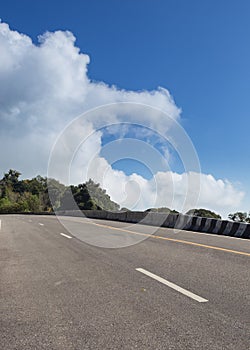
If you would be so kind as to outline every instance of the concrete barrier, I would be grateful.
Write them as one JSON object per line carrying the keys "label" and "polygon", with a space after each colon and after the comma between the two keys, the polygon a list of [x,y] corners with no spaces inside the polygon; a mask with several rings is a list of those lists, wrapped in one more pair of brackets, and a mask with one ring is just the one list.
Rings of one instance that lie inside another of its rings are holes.
{"label": "concrete barrier", "polygon": [[213,233],[218,234],[219,231],[221,226],[222,222],[221,220],[215,220],[215,225],[212,231],[210,232]]}
{"label": "concrete barrier", "polygon": [[225,232],[227,225],[228,221],[224,220],[222,220],[221,223],[220,228],[217,234],[224,235],[225,233]]}
{"label": "concrete barrier", "polygon": [[209,229],[211,225],[212,219],[210,218],[205,218],[205,222],[202,226],[200,230],[200,232],[209,232]]}
{"label": "concrete barrier", "polygon": [[200,225],[198,229],[199,232],[205,232],[203,230],[206,224],[207,220],[207,218],[202,218],[200,224]]}
{"label": "concrete barrier", "polygon": [[126,222],[133,223],[139,223],[144,219],[147,214],[147,212],[128,211],[126,217]]}
{"label": "concrete barrier", "polygon": [[106,220],[121,221],[126,221],[126,213],[116,212],[107,212],[106,218],[108,219]]}
{"label": "concrete barrier", "polygon": [[80,217],[82,216],[82,212],[79,210],[71,210],[73,211],[69,210],[65,210],[62,214],[61,212],[60,215],[71,216]]}
{"label": "concrete barrier", "polygon": [[159,213],[147,212],[147,215],[141,220],[141,224],[156,226],[161,227],[164,223],[166,219],[166,214],[162,213]]}
{"label": "concrete barrier", "polygon": [[[148,212],[131,211],[117,212],[113,212],[98,210],[87,210],[81,211],[73,210],[57,211],[57,215],[74,216],[84,216],[88,218],[108,220],[118,221],[132,223],[136,223],[161,227],[161,226],[169,228],[194,231],[206,233],[211,233],[221,235],[225,235],[234,237],[250,239],[250,224],[234,222],[223,220],[185,215],[181,214],[171,214]],[[53,213],[44,212],[42,213],[18,213],[29,215],[29,214],[46,215],[56,215]]]}
{"label": "concrete barrier", "polygon": [[234,236],[237,237],[241,238],[243,236],[246,229],[247,224],[243,223],[240,223],[240,224]]}
{"label": "concrete barrier", "polygon": [[201,227],[202,217],[193,217],[192,222],[190,228],[190,230],[197,231],[199,231],[200,227]]}
{"label": "concrete barrier", "polygon": [[213,218],[209,219],[210,223],[210,225],[207,232],[209,233],[213,233],[213,229],[215,228],[217,220],[215,219],[211,219]]}
{"label": "concrete barrier", "polygon": [[176,224],[178,220],[179,215],[177,214],[168,214],[166,217],[164,222],[162,226],[164,227],[171,228],[175,228],[176,226]]}
{"label": "concrete barrier", "polygon": [[118,218],[117,220],[122,222],[126,222],[127,218],[127,212],[125,211],[123,212],[117,212]]}
{"label": "concrete barrier", "polygon": [[107,219],[107,215],[108,213],[107,211],[95,210],[90,210],[92,211],[85,210],[84,213],[87,216],[85,217],[99,219],[103,220]]}
{"label": "concrete barrier", "polygon": [[227,224],[223,234],[229,236],[231,236],[231,232],[233,232],[233,228],[234,222],[228,222],[227,220]]}
{"label": "concrete barrier", "polygon": [[250,239],[250,224],[248,224],[247,223],[246,228],[241,238],[245,238]]}
{"label": "concrete barrier", "polygon": [[193,217],[192,216],[179,214],[180,215],[175,215],[175,219],[174,228],[178,230],[189,230],[192,225],[192,221]]}

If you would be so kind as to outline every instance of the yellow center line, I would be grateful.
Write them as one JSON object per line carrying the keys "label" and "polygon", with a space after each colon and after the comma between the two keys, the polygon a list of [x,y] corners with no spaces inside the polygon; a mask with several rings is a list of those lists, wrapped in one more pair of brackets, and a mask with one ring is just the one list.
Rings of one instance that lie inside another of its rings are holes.
{"label": "yellow center line", "polygon": [[119,231],[128,232],[128,233],[147,237],[154,239],[159,239],[163,240],[168,241],[190,245],[201,247],[209,249],[217,250],[235,254],[247,256],[249,257],[250,253],[223,248],[219,247],[202,244],[178,239],[163,237],[162,236],[154,235],[128,230],[122,228],[118,228],[103,224],[91,223],[88,224],[94,224],[94,225]]}

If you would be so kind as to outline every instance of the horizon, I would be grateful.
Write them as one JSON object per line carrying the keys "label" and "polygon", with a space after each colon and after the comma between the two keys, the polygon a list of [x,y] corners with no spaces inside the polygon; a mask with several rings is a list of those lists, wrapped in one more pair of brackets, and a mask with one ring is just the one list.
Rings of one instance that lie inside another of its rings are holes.
{"label": "horizon", "polygon": [[[144,210],[137,210],[140,212],[159,210],[159,213],[170,215],[168,214],[178,214],[192,216],[196,216],[206,218],[215,218],[218,220],[225,220],[229,221],[238,222],[238,218],[232,219],[231,215],[241,213],[246,215],[247,221],[242,221],[242,223],[249,224],[249,219],[250,212],[244,212],[228,213],[228,215],[224,217],[218,212],[215,212],[206,208],[192,208],[185,212],[178,212],[175,208],[171,208],[164,206],[160,207],[155,207],[147,208]],[[16,169],[9,169],[9,172],[7,172],[3,175],[7,175],[11,171],[18,172],[18,179],[20,176],[19,182],[26,181],[30,181],[35,180],[40,177],[46,181],[46,183],[51,180],[55,180],[58,184],[63,185],[66,189],[72,186],[77,187],[81,185],[87,184],[89,182],[93,181],[94,184],[99,186],[100,189],[103,190],[99,183],[96,183],[91,177],[84,182],[77,184],[70,184],[66,185],[62,183],[56,178],[50,178],[44,177],[39,174],[31,178],[24,178],[20,172]],[[133,211],[126,207],[122,207],[119,205],[118,211]],[[202,215],[192,214],[191,211],[205,211],[206,213]],[[107,209],[103,208],[97,210],[102,210],[107,211]],[[0,183],[4,179],[0,179]],[[56,211],[58,214],[58,207]],[[111,196],[106,192],[109,197]],[[164,211],[167,209],[169,212]],[[91,198],[91,193],[89,193],[89,194]],[[55,205],[52,203],[52,207]],[[95,198],[92,199],[95,201]],[[115,210],[111,210],[112,212]],[[210,216],[206,216],[209,214]],[[114,203],[117,204],[119,203]]]}

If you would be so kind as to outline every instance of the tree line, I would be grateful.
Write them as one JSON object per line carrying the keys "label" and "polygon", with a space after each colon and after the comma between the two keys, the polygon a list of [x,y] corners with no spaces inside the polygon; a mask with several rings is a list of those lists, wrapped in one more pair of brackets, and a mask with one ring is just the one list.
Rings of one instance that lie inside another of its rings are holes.
{"label": "tree line", "polygon": [[[112,200],[105,190],[101,188],[99,184],[90,179],[87,182],[77,185],[66,186],[55,179],[49,179],[39,175],[31,179],[20,180],[21,173],[16,170],[10,169],[3,177],[0,181],[0,213],[41,212],[52,212],[54,209],[59,210],[72,210],[72,195],[76,204],[80,210],[99,210],[118,211],[120,206]],[[202,208],[200,209],[191,209],[185,214],[189,215],[217,219],[221,219],[220,215],[212,211]],[[229,219],[236,222],[241,222],[250,223],[250,213],[240,212],[228,214]],[[178,214],[178,211],[165,207],[159,208],[150,208],[145,211],[150,212],[160,212],[170,214]],[[122,208],[121,211],[128,211],[128,208]]]}
{"label": "tree line", "polygon": [[114,211],[119,210],[119,205],[111,200],[109,196],[104,189],[103,189],[91,179],[85,183],[77,185],[66,186],[54,179],[48,179],[39,175],[31,179],[20,180],[21,173],[11,168],[3,177],[0,181],[0,213],[37,212],[51,212],[55,209],[60,210],[72,210],[72,203],[68,198],[72,196],[80,210],[109,210]]}

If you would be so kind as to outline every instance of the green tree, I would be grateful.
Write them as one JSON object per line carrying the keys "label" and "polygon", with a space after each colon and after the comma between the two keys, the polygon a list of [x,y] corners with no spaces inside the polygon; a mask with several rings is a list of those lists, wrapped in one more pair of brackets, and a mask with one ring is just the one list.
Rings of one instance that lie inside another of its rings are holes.
{"label": "green tree", "polygon": [[[31,179],[27,179],[19,180],[21,173],[11,168],[3,177],[0,181],[0,213],[30,212],[51,211],[55,208],[56,209],[70,210],[78,208],[82,210],[86,209],[105,210],[119,210],[119,205],[111,200],[105,190],[101,189],[100,185],[91,180],[86,183],[80,184],[77,186],[71,186],[67,187],[54,179],[48,179],[39,175]],[[75,203],[72,209],[72,195]]]}
{"label": "green tree", "polygon": [[13,186],[14,188],[14,185],[18,183],[19,179],[19,177],[21,174],[21,173],[15,170],[11,169],[10,169],[7,174],[6,172],[4,175],[3,180],[6,184],[9,184]]}
{"label": "green tree", "polygon": [[100,184],[96,183],[91,179],[89,179],[86,183],[85,185],[88,193],[90,197],[95,204],[99,209],[111,211],[118,211],[119,209],[119,205],[113,201],[112,201],[110,197],[106,192],[106,190],[101,188]]}
{"label": "green tree", "polygon": [[19,181],[19,176],[22,174],[16,170],[10,169],[7,174],[6,172],[3,177],[0,181],[0,192],[1,198],[8,197],[8,193],[9,193],[12,191],[14,191],[15,185],[16,187]]}
{"label": "green tree", "polygon": [[123,207],[119,210],[122,212],[130,212],[131,210],[125,207]]}
{"label": "green tree", "polygon": [[174,214],[178,214],[179,212],[175,210],[171,210],[170,208],[166,207],[161,207],[159,208],[150,208],[145,211],[150,212],[156,212],[161,213]]}
{"label": "green tree", "polygon": [[60,210],[71,210],[75,209],[75,204],[72,203],[72,195],[76,204],[80,210],[107,210],[116,211],[119,209],[119,205],[111,200],[109,196],[105,190],[101,189],[100,185],[95,183],[90,179],[89,181],[83,184],[79,184],[78,186],[71,186],[67,188],[62,196]]}
{"label": "green tree", "polygon": [[238,222],[245,222],[250,223],[250,213],[242,212],[234,212],[236,213],[232,213],[228,215],[228,218],[233,221]]}
{"label": "green tree", "polygon": [[66,190],[66,186],[62,184],[58,181],[54,179],[51,178],[46,180],[47,187],[43,194],[44,211],[45,210],[51,211],[53,206],[55,208],[53,209],[58,209],[60,207],[62,198]]}
{"label": "green tree", "polygon": [[203,208],[199,209],[192,209],[190,210],[185,214],[189,215],[201,217],[208,218],[221,219],[221,216],[212,211],[206,209],[202,209]]}
{"label": "green tree", "polygon": [[39,199],[38,195],[30,193],[31,192],[25,192],[23,196],[21,198],[20,203],[23,203],[23,205],[26,205],[26,211],[33,212],[40,212],[41,210],[41,203]]}

